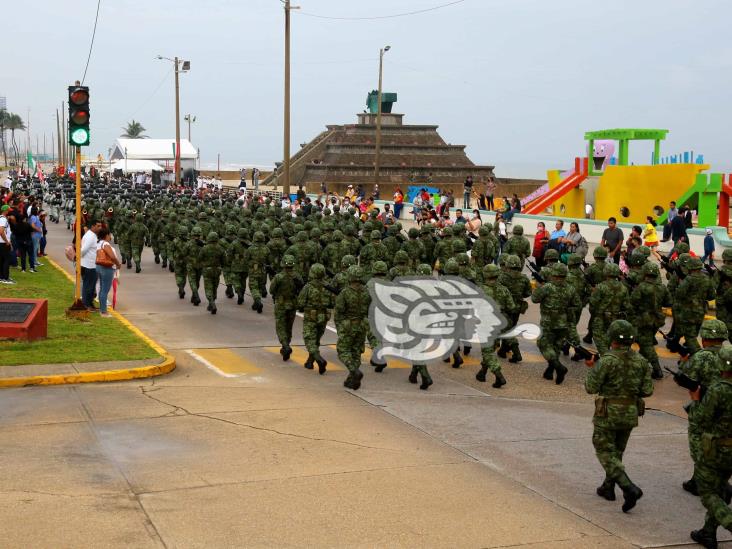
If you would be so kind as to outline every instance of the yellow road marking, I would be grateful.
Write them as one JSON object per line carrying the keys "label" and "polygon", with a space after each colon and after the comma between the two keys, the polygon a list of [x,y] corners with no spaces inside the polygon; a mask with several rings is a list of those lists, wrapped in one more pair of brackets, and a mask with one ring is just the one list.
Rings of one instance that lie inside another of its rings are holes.
{"label": "yellow road marking", "polygon": [[[302,366],[308,358],[308,353],[304,347],[293,346],[290,361]],[[345,371],[346,369],[341,365],[329,360],[326,369],[333,371]],[[280,347],[266,347],[265,350],[273,354],[280,356]]]}
{"label": "yellow road marking", "polygon": [[228,349],[193,349],[190,354],[199,359],[211,368],[217,371],[226,377],[237,377],[243,374],[258,374],[262,372],[261,368],[254,365],[254,363]]}
{"label": "yellow road marking", "polygon": [[[387,362],[390,369],[410,369],[411,371],[412,366],[406,362],[391,358],[388,358]],[[372,350],[367,347],[364,352],[362,356],[362,361],[367,363],[371,360],[372,354]],[[328,347],[335,350],[337,345],[329,345]]]}

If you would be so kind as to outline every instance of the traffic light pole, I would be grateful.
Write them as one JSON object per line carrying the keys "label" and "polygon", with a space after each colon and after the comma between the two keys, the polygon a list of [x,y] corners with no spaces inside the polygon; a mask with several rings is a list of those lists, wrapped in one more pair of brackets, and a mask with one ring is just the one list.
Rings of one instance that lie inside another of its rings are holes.
{"label": "traffic light pole", "polygon": [[75,242],[76,250],[76,277],[75,300],[75,306],[81,303],[81,246],[82,232],[81,227],[82,223],[81,190],[81,156],[80,147],[75,147],[75,181],[75,190],[76,194],[75,215],[76,222],[75,227],[75,234],[76,238]]}

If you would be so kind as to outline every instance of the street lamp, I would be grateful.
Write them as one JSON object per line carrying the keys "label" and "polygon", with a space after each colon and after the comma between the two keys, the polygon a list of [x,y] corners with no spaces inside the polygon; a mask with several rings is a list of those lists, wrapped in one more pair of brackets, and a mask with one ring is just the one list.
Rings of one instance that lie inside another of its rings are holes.
{"label": "street lamp", "polygon": [[378,91],[377,98],[378,108],[377,113],[376,134],[375,167],[374,180],[375,186],[379,184],[381,136],[382,97],[383,58],[385,53],[390,50],[390,46],[386,45],[385,47],[380,49],[379,66]]}
{"label": "street lamp", "polygon": [[190,70],[190,61],[179,60],[178,56],[173,59],[159,55],[157,55],[157,59],[161,60],[165,59],[174,63],[175,79],[175,109],[176,131],[175,164],[175,183],[177,187],[180,183],[180,126],[179,103],[179,72],[186,72]]}
{"label": "street lamp", "polygon": [[195,123],[196,121],[196,116],[189,114],[188,114],[184,116],[184,120],[187,121],[188,125],[188,141],[191,142],[191,122]]}
{"label": "street lamp", "polygon": [[283,160],[284,180],[282,186],[283,189],[282,194],[288,196],[290,192],[290,11],[293,9],[300,9],[300,6],[292,6],[290,0],[280,0],[284,3],[285,19],[285,66],[284,89],[284,143]]}

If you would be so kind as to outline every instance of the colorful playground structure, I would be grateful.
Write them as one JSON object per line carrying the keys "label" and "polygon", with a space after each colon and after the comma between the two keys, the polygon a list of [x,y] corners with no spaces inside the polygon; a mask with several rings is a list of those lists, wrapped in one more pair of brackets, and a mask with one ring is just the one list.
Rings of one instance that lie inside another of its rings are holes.
{"label": "colorful playground structure", "polygon": [[[674,200],[678,206],[686,205],[698,211],[698,227],[721,226],[727,228],[729,224],[729,198],[732,193],[732,174],[706,173],[710,168],[709,164],[695,163],[693,154],[679,158],[684,162],[664,163],[660,155],[660,145],[669,130],[655,129],[610,129],[585,133],[588,157],[576,158],[573,171],[564,174],[559,170],[548,170],[548,187],[529,198],[521,213],[534,215],[547,214],[571,218],[587,218],[604,219],[615,217],[621,222],[642,224],[650,214],[660,223],[666,222],[668,204]],[[655,142],[651,165],[629,165],[629,144],[636,140],[650,140]],[[617,159],[613,155],[617,149]]]}

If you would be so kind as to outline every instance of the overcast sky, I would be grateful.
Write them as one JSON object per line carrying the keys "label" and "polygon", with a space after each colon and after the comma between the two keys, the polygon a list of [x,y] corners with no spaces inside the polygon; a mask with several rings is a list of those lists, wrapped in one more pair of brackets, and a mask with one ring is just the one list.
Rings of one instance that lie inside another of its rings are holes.
{"label": "overcast sky", "polygon": [[[379,48],[389,43],[392,49],[385,56],[384,89],[400,95],[394,111],[404,113],[406,123],[437,124],[446,142],[467,145],[468,156],[477,163],[495,165],[497,175],[541,176],[544,169],[568,167],[583,150],[583,131],[619,127],[669,128],[662,155],[691,149],[703,153],[714,169],[728,170],[732,43],[729,27],[732,5],[728,0],[624,0],[600,2],[581,0],[471,0],[423,14],[375,20],[330,20],[310,16],[359,17],[396,14],[439,5],[449,0],[301,0],[292,18],[292,152],[330,124],[352,123],[365,106],[366,93],[377,86]],[[97,35],[86,81],[90,87],[92,142],[89,152],[106,154],[130,119],[141,121],[150,137],[174,137],[174,88],[171,62],[155,60],[157,54],[191,60],[191,73],[181,75],[181,114],[194,113],[192,142],[201,150],[202,164],[214,163],[219,152],[223,164],[244,163],[271,165],[282,157],[282,112],[284,17],[280,0],[101,0]],[[31,134],[49,135],[55,127],[55,110],[66,97],[66,87],[83,74],[96,8],[96,0],[3,2],[4,47],[0,94],[7,97],[8,109],[26,118],[30,107]],[[651,144],[631,148],[631,160],[646,163],[650,157]],[[84,8],[74,17],[71,6]]]}

